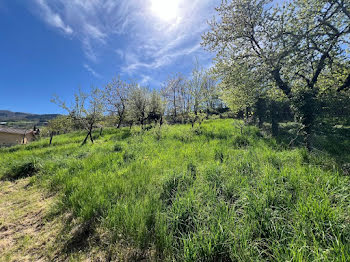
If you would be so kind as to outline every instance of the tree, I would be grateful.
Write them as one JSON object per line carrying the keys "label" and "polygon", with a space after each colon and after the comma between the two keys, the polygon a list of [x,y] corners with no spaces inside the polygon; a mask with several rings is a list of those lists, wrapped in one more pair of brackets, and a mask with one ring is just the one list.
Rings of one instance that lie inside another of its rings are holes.
{"label": "tree", "polygon": [[232,65],[221,62],[217,64],[213,70],[213,74],[220,80],[219,89],[220,87],[220,97],[230,108],[234,113],[241,111],[247,111],[254,106],[258,99],[261,95],[263,91],[261,87],[262,83],[262,78],[258,77],[258,75],[251,70],[247,64],[232,64]]}
{"label": "tree", "polygon": [[170,77],[169,77],[165,84],[164,84],[162,88],[162,92],[163,96],[168,103],[167,104],[168,113],[171,115],[174,123],[178,121],[178,116],[181,111],[182,115],[186,109],[188,101],[188,97],[186,97],[186,90],[184,77],[180,74],[176,74]]}
{"label": "tree", "polygon": [[69,118],[73,121],[75,125],[83,127],[87,132],[86,136],[82,143],[82,145],[86,144],[88,138],[90,137],[91,142],[94,142],[92,135],[92,131],[98,122],[102,119],[104,110],[104,106],[102,102],[103,97],[101,91],[97,88],[92,88],[90,93],[84,93],[81,89],[74,95],[75,99],[74,103],[70,107],[63,101],[61,101],[56,95],[52,100],[52,101],[68,112]]}
{"label": "tree", "polygon": [[144,128],[145,122],[148,117],[150,105],[150,93],[148,88],[146,87],[142,87],[135,83],[130,85],[130,87],[128,99],[128,108],[130,116],[130,118],[134,120],[134,122],[139,122],[141,125],[143,130]]}
{"label": "tree", "polygon": [[59,116],[55,118],[48,121],[47,129],[49,133],[50,136],[50,140],[49,144],[51,145],[54,136],[60,134],[58,133],[63,132],[65,133],[71,131],[73,128],[73,124],[71,118],[68,116],[62,115],[64,116]]}
{"label": "tree", "polygon": [[104,89],[104,99],[106,103],[106,107],[108,111],[112,114],[116,114],[118,118],[117,128],[120,128],[121,125],[124,120],[126,113],[127,102],[128,96],[128,92],[129,84],[123,81],[122,81],[119,76],[118,78],[114,78],[111,82],[112,83],[107,84]]}
{"label": "tree", "polygon": [[[310,150],[312,145],[311,139],[317,114],[317,95],[319,90],[317,84],[319,78],[327,68],[331,67],[332,63],[335,59],[349,59],[346,55],[346,46],[350,32],[349,2],[340,0],[296,0],[285,4],[281,7],[277,5],[271,8],[271,1],[265,0],[235,0],[231,1],[223,1],[221,6],[217,8],[220,18],[219,22],[215,19],[210,23],[211,31],[203,35],[203,43],[209,50],[217,52],[217,62],[226,64],[247,63],[251,69],[262,75],[267,75],[291,102],[299,115],[304,128],[306,146]],[[348,88],[349,75],[344,80],[340,90]]]}
{"label": "tree", "polygon": [[165,111],[165,106],[166,102],[163,100],[161,95],[159,91],[155,90],[153,90],[150,95],[149,108],[148,120],[153,121],[155,121],[155,123],[159,122],[160,126],[163,124],[163,118]]}
{"label": "tree", "polygon": [[188,91],[188,92],[190,96],[190,106],[195,115],[197,115],[200,109],[201,110],[202,108],[202,104],[205,100],[205,96],[204,84],[206,79],[205,78],[205,74],[204,70],[200,67],[198,62],[197,60],[192,71],[191,78],[187,81]]}
{"label": "tree", "polygon": [[204,101],[206,109],[207,117],[208,119],[209,114],[214,111],[217,107],[220,101],[219,102],[219,97],[217,88],[217,84],[215,78],[214,78],[209,70],[208,70],[204,72],[204,73],[202,85],[203,85]]}

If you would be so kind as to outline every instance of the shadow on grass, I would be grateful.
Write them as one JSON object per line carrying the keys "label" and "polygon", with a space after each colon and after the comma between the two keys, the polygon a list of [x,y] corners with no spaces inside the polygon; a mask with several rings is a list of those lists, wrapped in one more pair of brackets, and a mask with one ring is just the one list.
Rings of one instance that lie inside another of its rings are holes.
{"label": "shadow on grass", "polygon": [[[313,153],[325,153],[332,157],[335,162],[340,166],[345,164],[350,163],[350,128],[339,125],[340,126],[334,126],[323,123],[319,123],[315,128],[315,132],[313,138],[313,144],[314,148]],[[285,149],[292,148],[304,148],[304,139],[301,133],[297,133],[300,128],[299,124],[290,122],[291,123],[282,123],[279,132],[279,136],[275,138],[276,144]],[[273,142],[271,138],[264,138],[265,142],[269,145],[273,146]],[[265,132],[270,132],[267,126],[264,127]]]}
{"label": "shadow on grass", "polygon": [[32,160],[27,160],[29,161],[20,162],[13,166],[9,171],[5,173],[3,177],[1,177],[1,180],[6,181],[13,181],[24,178],[31,177],[35,175],[40,171],[41,167],[37,162]]}

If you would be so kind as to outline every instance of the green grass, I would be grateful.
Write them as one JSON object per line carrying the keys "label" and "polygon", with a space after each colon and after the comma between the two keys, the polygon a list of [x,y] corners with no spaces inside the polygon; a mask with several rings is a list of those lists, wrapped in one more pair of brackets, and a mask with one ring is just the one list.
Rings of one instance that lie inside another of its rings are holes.
{"label": "green grass", "polygon": [[[96,144],[80,146],[85,133],[74,133],[55,137],[51,148],[45,139],[26,146],[20,146],[0,150],[0,176],[4,179],[15,178],[29,166],[35,181],[55,192],[60,192],[62,211],[70,210],[81,222],[99,226],[109,232],[110,243],[121,242],[145,252],[153,250],[161,261],[349,261],[350,253],[350,178],[343,173],[338,157],[326,152],[307,153],[303,148],[289,149],[268,137],[263,137],[255,127],[245,127],[243,136],[233,124],[233,120],[210,120],[193,129],[188,125],[169,126],[144,132],[139,129],[107,129],[101,138],[96,132]],[[349,159],[350,152],[344,151],[342,161]],[[349,139],[342,142],[349,144]]]}

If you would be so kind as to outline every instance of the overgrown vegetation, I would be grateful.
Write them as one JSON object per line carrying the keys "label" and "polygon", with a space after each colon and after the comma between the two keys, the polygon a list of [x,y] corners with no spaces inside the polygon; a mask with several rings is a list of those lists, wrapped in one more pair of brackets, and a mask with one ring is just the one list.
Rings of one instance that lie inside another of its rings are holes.
{"label": "overgrown vegetation", "polygon": [[[210,31],[203,35],[202,45],[216,53],[213,68],[206,70],[196,63],[190,75],[172,74],[159,90],[115,78],[103,88],[93,88],[90,93],[78,92],[72,105],[66,104],[57,97],[53,100],[69,114],[52,120],[47,127],[50,137],[22,147],[18,146],[0,150],[0,179],[15,180],[30,176],[38,183],[61,197],[60,212],[71,212],[82,228],[79,238],[103,235],[103,248],[110,250],[117,243],[123,250],[136,249],[137,257],[165,261],[350,261],[350,117],[350,78],[349,59],[350,7],[347,0],[304,0],[286,1],[281,5],[269,0],[232,0],[223,2],[216,10],[218,18],[210,23]],[[86,146],[89,139],[92,146]]]}
{"label": "overgrown vegetation", "polygon": [[40,171],[35,177],[36,182],[55,192],[61,192],[61,212],[71,211],[81,224],[89,224],[90,234],[100,234],[93,229],[102,227],[108,236],[110,245],[117,242],[125,246],[139,250],[140,254],[155,254],[154,259],[165,261],[317,261],[346,261],[350,256],[350,200],[349,196],[350,182],[346,167],[350,160],[349,148],[350,139],[344,135],[342,140],[326,140],[317,136],[316,144],[322,145],[323,151],[309,153],[303,148],[290,149],[282,142],[261,134],[257,127],[244,126],[241,131],[235,120],[208,120],[200,126],[183,125],[165,126],[160,129],[143,130],[139,127],[106,129],[101,137],[98,132],[93,133],[95,144],[81,146],[81,141],[86,134],[79,132],[57,136],[50,148],[46,139],[25,146],[0,149],[1,178],[10,173],[15,174],[34,159],[40,163]]}

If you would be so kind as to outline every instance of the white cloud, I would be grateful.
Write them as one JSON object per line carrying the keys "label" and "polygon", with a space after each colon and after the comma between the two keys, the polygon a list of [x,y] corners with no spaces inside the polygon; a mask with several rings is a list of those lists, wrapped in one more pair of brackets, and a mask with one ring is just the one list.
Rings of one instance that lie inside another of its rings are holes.
{"label": "white cloud", "polygon": [[68,34],[72,34],[73,33],[73,29],[69,26],[64,23],[60,15],[52,11],[45,1],[46,0],[36,0],[37,4],[40,6],[42,13],[41,11],[44,20],[50,25],[57,28],[61,29],[64,33]]}
{"label": "white cloud", "polygon": [[85,30],[86,34],[92,38],[100,41],[104,43],[104,39],[107,37],[106,33],[101,32],[99,28],[90,24],[85,24]]}
{"label": "white cloud", "polygon": [[141,85],[145,85],[149,84],[151,80],[153,80],[150,76],[146,75],[142,75],[142,78],[140,82]]}
{"label": "white cloud", "polygon": [[120,49],[116,49],[115,51],[117,55],[118,53],[118,56],[122,59],[124,59],[124,51]]}
{"label": "white cloud", "polygon": [[122,68],[122,71],[131,74],[138,69],[141,68],[156,69],[166,65],[168,65],[177,58],[183,56],[187,56],[195,53],[199,50],[201,49],[200,43],[196,43],[195,45],[190,47],[176,50],[172,50],[171,52],[166,52],[163,50],[155,54],[155,55],[150,63],[140,62],[137,57],[133,54],[129,54],[129,61],[128,65]]}
{"label": "white cloud", "polygon": [[91,73],[94,77],[99,78],[101,78],[101,75],[99,74],[94,70],[87,64],[85,64],[83,65],[86,70]]}
{"label": "white cloud", "polygon": [[94,63],[102,63],[101,56],[109,52],[116,57],[120,57],[123,63],[120,67],[122,71],[132,76],[136,74],[140,75],[146,72],[137,72],[141,70],[159,69],[172,64],[184,56],[193,56],[202,52],[199,43],[201,33],[208,28],[206,20],[211,18],[213,7],[218,5],[219,0],[197,0],[191,1],[179,0],[179,16],[173,22],[165,22],[151,14],[150,0],[139,1],[135,0],[35,0],[41,10],[41,16],[46,23],[80,40],[85,56]]}

